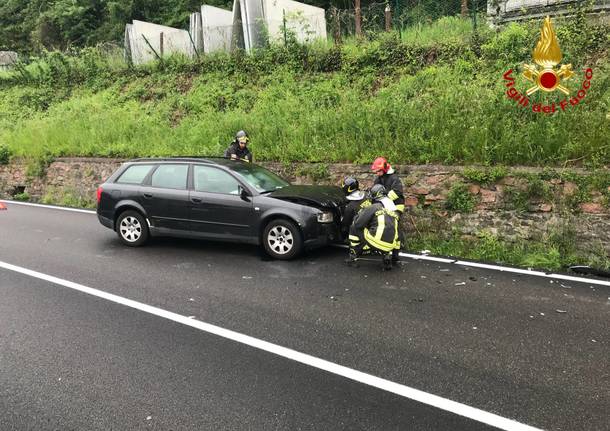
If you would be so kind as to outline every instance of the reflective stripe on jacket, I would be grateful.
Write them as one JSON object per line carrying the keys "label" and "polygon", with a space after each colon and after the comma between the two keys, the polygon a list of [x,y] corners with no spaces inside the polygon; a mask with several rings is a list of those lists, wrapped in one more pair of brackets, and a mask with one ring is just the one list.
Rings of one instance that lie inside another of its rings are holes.
{"label": "reflective stripe on jacket", "polygon": [[398,237],[398,214],[394,212],[386,210],[381,203],[375,203],[360,212],[354,221],[354,228],[359,232],[363,232],[364,239],[372,246],[380,250],[388,252],[399,246]]}

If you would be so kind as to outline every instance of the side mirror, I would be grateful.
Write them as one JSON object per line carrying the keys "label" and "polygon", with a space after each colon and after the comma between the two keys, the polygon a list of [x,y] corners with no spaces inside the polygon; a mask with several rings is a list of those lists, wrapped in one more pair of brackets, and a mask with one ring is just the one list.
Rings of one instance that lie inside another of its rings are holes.
{"label": "side mirror", "polygon": [[242,200],[247,201],[249,201],[250,194],[245,188],[240,185],[239,188],[239,194]]}

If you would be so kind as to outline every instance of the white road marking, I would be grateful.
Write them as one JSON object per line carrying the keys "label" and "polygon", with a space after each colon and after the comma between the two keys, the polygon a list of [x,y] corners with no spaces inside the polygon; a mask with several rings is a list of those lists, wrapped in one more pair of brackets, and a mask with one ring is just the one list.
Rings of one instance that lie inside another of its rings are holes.
{"label": "white road marking", "polygon": [[[474,267],[503,272],[514,273],[531,276],[565,280],[606,286],[610,286],[610,281],[605,281],[583,277],[579,277],[562,274],[552,273],[547,273],[540,271],[507,267],[498,265],[480,263],[447,258],[441,258],[432,256],[412,254],[408,253],[400,252],[399,256],[417,260],[438,262],[470,267]],[[348,248],[347,245],[336,244],[335,247],[344,248]]]}
{"label": "white road marking", "polygon": [[96,210],[90,210],[74,208],[56,206],[23,202],[8,200],[0,200],[0,202],[11,205],[18,205],[36,207],[67,211],[84,213],[91,214],[96,214]]}
{"label": "white road marking", "polygon": [[194,316],[184,316],[155,307],[66,280],[0,261],[0,268],[12,271],[46,281],[119,304],[166,319],[258,349],[328,372],[425,404],[507,431],[542,431],[536,428],[472,407],[381,378],[343,366],[303,353],[233,331],[193,319]]}
{"label": "white road marking", "polygon": [[[599,285],[610,286],[610,282],[601,280],[566,275],[553,273],[547,273],[540,271],[529,270],[475,262],[464,261],[457,259],[445,258],[423,255],[413,254],[401,252],[399,256],[418,260],[454,264],[470,267],[474,267],[505,272],[548,278],[579,282]],[[92,214],[96,214],[96,211],[92,210],[79,209],[22,202],[7,200],[0,200],[0,202],[11,204],[45,208],[68,211]],[[337,244],[336,247],[347,248],[346,245]]]}

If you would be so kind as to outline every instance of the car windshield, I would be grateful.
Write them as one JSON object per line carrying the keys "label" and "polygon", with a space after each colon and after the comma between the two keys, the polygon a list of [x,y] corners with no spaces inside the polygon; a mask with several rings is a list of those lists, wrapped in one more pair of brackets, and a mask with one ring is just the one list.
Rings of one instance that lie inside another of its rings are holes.
{"label": "car windshield", "polygon": [[266,169],[256,165],[241,163],[236,163],[231,166],[232,170],[241,175],[246,182],[260,193],[265,193],[274,191],[290,185],[291,184],[272,172]]}

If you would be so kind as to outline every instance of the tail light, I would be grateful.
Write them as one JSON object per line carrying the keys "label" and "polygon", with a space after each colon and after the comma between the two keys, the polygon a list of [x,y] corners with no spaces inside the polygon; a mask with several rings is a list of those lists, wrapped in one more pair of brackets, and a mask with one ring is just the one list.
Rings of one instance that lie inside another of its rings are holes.
{"label": "tail light", "polygon": [[102,187],[98,187],[97,192],[97,201],[98,205],[100,203],[103,190],[103,188]]}

